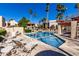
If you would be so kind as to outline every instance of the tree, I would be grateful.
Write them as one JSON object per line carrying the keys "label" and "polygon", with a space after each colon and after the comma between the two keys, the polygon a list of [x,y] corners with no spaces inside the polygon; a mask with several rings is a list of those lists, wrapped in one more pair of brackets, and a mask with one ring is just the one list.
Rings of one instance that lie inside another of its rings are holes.
{"label": "tree", "polygon": [[48,20],[49,8],[50,4],[48,2],[46,5],[46,10],[45,10],[47,14],[47,17],[46,15],[47,19]]}
{"label": "tree", "polygon": [[79,3],[77,3],[76,2],[75,7],[78,11],[79,14]]}
{"label": "tree", "polygon": [[8,20],[10,21],[14,20],[12,19]]}
{"label": "tree", "polygon": [[33,20],[36,16],[37,18],[37,13],[34,13],[33,16],[34,17]]}
{"label": "tree", "polygon": [[60,12],[62,8],[62,5],[59,3],[58,2],[56,9],[59,13]]}
{"label": "tree", "polygon": [[69,17],[67,15],[65,18],[65,21],[69,21]]}
{"label": "tree", "polygon": [[31,20],[33,12],[31,8],[28,10],[28,11],[30,15],[30,20]]}
{"label": "tree", "polygon": [[56,18],[60,19],[59,20],[63,18],[64,14],[64,12],[65,12],[67,8],[63,5],[59,3],[59,5],[58,3],[56,9],[58,13],[56,17]]}
{"label": "tree", "polygon": [[34,13],[33,16],[36,17],[37,15],[37,13]]}
{"label": "tree", "polygon": [[46,22],[47,20],[45,17],[43,18],[38,22],[42,24]]}
{"label": "tree", "polygon": [[62,13],[58,13],[56,17],[58,20],[62,19],[63,18],[63,14]]}
{"label": "tree", "polygon": [[31,22],[29,20],[24,17],[20,20],[19,20],[18,24],[20,27],[24,27],[25,28],[26,27],[28,22]]}
{"label": "tree", "polygon": [[48,20],[46,18],[42,18],[40,22],[42,27],[44,28],[48,28]]}

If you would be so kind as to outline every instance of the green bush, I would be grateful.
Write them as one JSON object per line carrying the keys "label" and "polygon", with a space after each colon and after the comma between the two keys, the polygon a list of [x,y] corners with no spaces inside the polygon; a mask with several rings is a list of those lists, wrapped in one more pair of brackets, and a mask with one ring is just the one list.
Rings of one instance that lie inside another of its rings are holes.
{"label": "green bush", "polygon": [[27,33],[31,32],[31,30],[27,29],[25,29],[26,34]]}
{"label": "green bush", "polygon": [[0,42],[3,41],[4,38],[2,37],[0,37]]}
{"label": "green bush", "polygon": [[0,29],[0,35],[6,36],[4,35],[7,33],[5,29]]}

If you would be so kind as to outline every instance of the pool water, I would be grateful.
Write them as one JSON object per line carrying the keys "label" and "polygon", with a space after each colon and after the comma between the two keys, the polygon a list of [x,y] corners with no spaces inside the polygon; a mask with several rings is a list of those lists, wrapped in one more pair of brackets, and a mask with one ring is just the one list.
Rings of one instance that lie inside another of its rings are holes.
{"label": "pool water", "polygon": [[27,34],[27,36],[29,36],[33,38],[37,38],[35,39],[39,38],[49,36],[53,35],[53,33],[49,32],[36,32],[38,33]]}
{"label": "pool water", "polygon": [[58,47],[64,43],[65,41],[61,39],[56,36],[51,32],[36,32],[38,33],[29,34],[25,34],[28,36],[39,40],[47,44],[58,48]]}

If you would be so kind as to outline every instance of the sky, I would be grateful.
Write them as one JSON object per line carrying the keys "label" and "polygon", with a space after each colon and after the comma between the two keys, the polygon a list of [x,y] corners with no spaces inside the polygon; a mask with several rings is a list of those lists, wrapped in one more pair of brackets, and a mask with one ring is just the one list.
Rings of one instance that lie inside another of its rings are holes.
{"label": "sky", "polygon": [[[2,16],[7,20],[5,21],[9,21],[9,19],[13,19],[17,21],[18,22],[22,17],[26,17],[28,19],[33,23],[37,23],[44,17],[46,17],[46,11],[45,13],[46,4],[44,3],[0,3],[0,16]],[[75,7],[75,3],[62,3],[67,9],[64,14],[64,16],[67,16],[72,15],[77,13],[77,9]],[[48,19],[51,20],[56,20],[57,10],[56,12],[56,7],[57,3],[51,3],[49,9],[49,15]],[[36,17],[32,17],[32,19],[30,19],[30,15],[28,11],[31,7],[33,11],[33,13],[36,13],[38,15]]]}

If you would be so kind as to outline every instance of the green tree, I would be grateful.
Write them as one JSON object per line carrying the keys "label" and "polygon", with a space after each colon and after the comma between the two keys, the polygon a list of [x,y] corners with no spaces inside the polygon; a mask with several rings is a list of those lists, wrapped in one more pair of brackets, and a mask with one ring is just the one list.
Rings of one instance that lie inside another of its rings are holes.
{"label": "green tree", "polygon": [[45,23],[47,19],[45,17],[43,18],[39,21],[39,23],[43,23],[41,24]]}
{"label": "green tree", "polygon": [[26,27],[28,22],[31,22],[29,20],[24,17],[20,20],[19,20],[18,24],[20,27],[24,27],[25,28]]}
{"label": "green tree", "polygon": [[28,11],[30,15],[30,20],[31,20],[33,12],[34,11],[30,8]]}
{"label": "green tree", "polygon": [[61,19],[62,19],[64,15],[64,11],[65,12],[67,8],[63,5],[59,3],[59,5],[58,3],[56,9],[58,13],[57,14],[56,18],[60,20]]}
{"label": "green tree", "polygon": [[46,18],[47,16],[47,20],[48,20],[49,8],[50,4],[48,3],[46,3],[46,10],[45,10],[47,14]]}
{"label": "green tree", "polygon": [[46,18],[42,18],[40,21],[42,27],[44,28],[48,28],[48,20]]}
{"label": "green tree", "polygon": [[63,13],[58,13],[56,17],[58,20],[62,19],[63,17]]}
{"label": "green tree", "polygon": [[37,15],[37,13],[34,13],[33,16],[36,17]]}
{"label": "green tree", "polygon": [[75,7],[78,11],[78,15],[79,13],[79,3],[77,3],[76,2]]}
{"label": "green tree", "polygon": [[8,20],[10,21],[14,20],[12,19]]}

